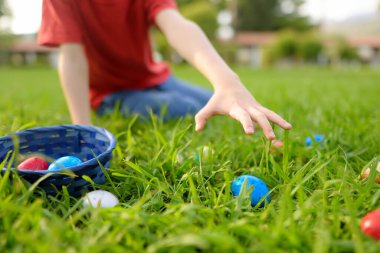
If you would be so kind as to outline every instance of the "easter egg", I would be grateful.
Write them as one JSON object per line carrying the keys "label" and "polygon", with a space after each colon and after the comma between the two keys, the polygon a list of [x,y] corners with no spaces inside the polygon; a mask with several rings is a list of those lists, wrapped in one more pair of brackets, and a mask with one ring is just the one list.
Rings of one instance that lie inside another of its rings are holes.
{"label": "easter egg", "polygon": [[47,170],[49,165],[48,164],[45,160],[39,157],[31,157],[25,160],[17,166],[17,169],[20,170],[29,170],[36,171]]}
{"label": "easter egg", "polygon": [[324,136],[320,134],[318,134],[314,136],[315,141],[318,142],[322,142],[324,140]]}
{"label": "easter egg", "polygon": [[[363,180],[368,178],[370,174],[371,171],[370,168],[365,168],[361,173],[360,178]],[[378,184],[380,184],[380,176],[378,175],[376,175],[375,178],[375,182]],[[379,162],[376,169],[376,173],[379,174],[380,172],[380,162]]]}
{"label": "easter egg", "polygon": [[362,220],[360,226],[363,233],[371,237],[376,240],[380,240],[380,209],[378,209],[371,212],[370,212],[362,218]]}
{"label": "easter egg", "polygon": [[[252,206],[256,206],[261,201],[260,207],[264,206],[266,202],[268,203],[270,202],[270,198],[269,191],[267,186],[261,179],[251,175],[242,175],[235,179],[232,183],[231,189],[233,196],[237,196],[241,193],[241,189],[245,183],[245,190],[252,190],[251,197],[251,204]],[[262,200],[265,196],[265,201],[261,202]]]}
{"label": "easter egg", "polygon": [[214,152],[210,147],[206,146],[202,146],[202,147],[197,148],[197,151],[195,155],[195,160],[198,162],[202,161],[206,161],[210,159]]}
{"label": "easter egg", "polygon": [[312,145],[314,140],[317,143],[322,143],[324,140],[324,136],[320,134],[316,134],[318,135],[314,135],[313,137],[308,136],[305,140],[306,147],[307,145],[308,147]]}
{"label": "easter egg", "polygon": [[112,207],[116,206],[119,202],[117,197],[113,194],[107,191],[103,190],[96,190],[86,194],[83,199],[83,203],[84,207],[101,207],[105,208]]}
{"label": "easter egg", "polygon": [[75,166],[81,164],[82,162],[80,159],[74,156],[66,156],[56,159],[52,164],[51,163],[48,169],[50,171],[57,171]]}
{"label": "easter egg", "polygon": [[305,141],[306,146],[311,146],[313,142],[312,138],[311,137],[307,137]]}

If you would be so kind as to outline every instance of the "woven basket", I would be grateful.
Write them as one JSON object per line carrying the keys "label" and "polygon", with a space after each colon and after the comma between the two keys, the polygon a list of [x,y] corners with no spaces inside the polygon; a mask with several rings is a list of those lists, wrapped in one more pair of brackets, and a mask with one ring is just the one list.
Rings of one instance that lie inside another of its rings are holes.
{"label": "woven basket", "polygon": [[[79,196],[84,188],[89,185],[88,181],[84,180],[83,175],[90,177],[94,183],[99,184],[104,182],[105,178],[102,167],[105,169],[109,167],[109,163],[112,156],[112,151],[115,147],[116,141],[114,137],[111,133],[104,129],[92,126],[72,125],[61,125],[55,126],[35,128],[19,132],[0,138],[0,163],[7,157],[8,152],[13,152],[18,148],[19,155],[33,155],[40,154],[55,159],[63,156],[67,156],[71,155],[79,158],[84,162],[79,165],[69,168],[70,173],[60,172],[40,171],[16,170],[17,164],[17,158],[13,160],[12,168],[12,172],[16,172],[24,179],[33,184],[43,176],[49,173],[52,174],[38,184],[42,188],[49,194],[54,195],[61,190],[64,185],[72,196]],[[8,160],[0,172],[4,173],[9,164]]]}

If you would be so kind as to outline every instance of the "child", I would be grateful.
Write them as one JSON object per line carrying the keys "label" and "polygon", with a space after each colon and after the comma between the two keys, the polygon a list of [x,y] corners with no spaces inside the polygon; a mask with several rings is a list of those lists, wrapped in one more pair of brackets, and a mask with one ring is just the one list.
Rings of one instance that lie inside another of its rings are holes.
{"label": "child", "polygon": [[[259,104],[247,90],[236,75],[219,56],[202,31],[196,24],[184,18],[176,9],[176,2],[172,0],[44,0],[42,22],[39,35],[39,44],[47,46],[60,46],[59,76],[72,119],[74,124],[91,124],[90,107],[98,113],[103,114],[113,110],[117,104],[124,114],[139,114],[147,116],[150,110],[158,114],[162,107],[166,107],[168,117],[173,118],[190,114],[195,115],[196,131],[202,130],[208,118],[214,115],[228,115],[240,122],[246,134],[253,134],[255,121],[259,124],[268,139],[273,140],[275,135],[269,122],[273,122],[287,130],[292,126],[278,115]],[[214,88],[214,93],[188,84],[172,76],[167,65],[153,61],[148,29],[153,25],[157,26],[166,37],[171,46],[185,59],[196,68],[210,81]]]}

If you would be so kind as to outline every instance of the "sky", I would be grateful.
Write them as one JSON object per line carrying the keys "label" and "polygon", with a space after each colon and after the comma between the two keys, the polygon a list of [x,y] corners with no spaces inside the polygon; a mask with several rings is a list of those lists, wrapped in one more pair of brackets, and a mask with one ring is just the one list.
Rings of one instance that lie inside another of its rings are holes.
{"label": "sky", "polygon": [[317,21],[328,21],[326,20],[335,21],[343,21],[351,17],[364,14],[369,14],[379,12],[379,6],[380,0],[306,0],[306,3],[303,7],[303,13],[311,16],[312,20]]}
{"label": "sky", "polygon": [[[306,0],[306,3],[303,7],[302,12],[311,17],[313,21],[326,21],[330,20],[335,21],[342,21],[353,16],[364,14],[376,13],[380,0]],[[9,4],[13,12],[13,20],[11,24],[11,28],[13,32],[18,34],[29,33],[34,33],[38,30],[40,23],[42,0],[9,0]]]}

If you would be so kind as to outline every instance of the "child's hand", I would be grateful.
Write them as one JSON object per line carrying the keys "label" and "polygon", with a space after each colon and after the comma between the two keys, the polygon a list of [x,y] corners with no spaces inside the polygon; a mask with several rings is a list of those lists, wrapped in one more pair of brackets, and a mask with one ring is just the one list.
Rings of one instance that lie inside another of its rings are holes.
{"label": "child's hand", "polygon": [[200,28],[194,23],[184,18],[181,14],[174,10],[163,10],[156,16],[156,24],[164,34],[173,48],[185,59],[195,67],[208,79],[215,89],[215,93],[203,109],[199,111],[195,118],[196,122],[196,130],[199,131],[203,129],[208,118],[214,115],[229,115],[233,118],[241,122],[246,134],[252,134],[254,130],[253,120],[260,125],[268,139],[274,139],[275,135],[269,121],[273,122],[285,129],[290,129],[291,125],[275,113],[260,105],[245,88],[238,77],[228,66],[213,47],[210,42]]}
{"label": "child's hand", "polygon": [[195,117],[196,125],[196,131],[199,131],[203,129],[206,123],[207,119],[214,115],[228,115],[237,120],[241,123],[246,134],[252,134],[255,132],[253,121],[259,124],[267,138],[271,140],[275,139],[275,135],[269,121],[271,121],[278,125],[284,129],[288,130],[292,128],[291,124],[286,121],[277,114],[259,104],[241,83],[240,84],[225,88],[216,90],[214,94],[204,108],[201,109]]}

